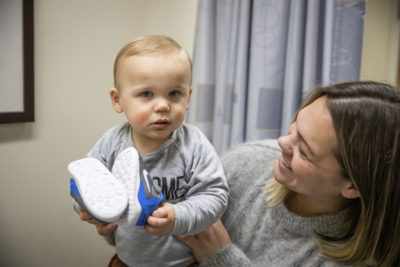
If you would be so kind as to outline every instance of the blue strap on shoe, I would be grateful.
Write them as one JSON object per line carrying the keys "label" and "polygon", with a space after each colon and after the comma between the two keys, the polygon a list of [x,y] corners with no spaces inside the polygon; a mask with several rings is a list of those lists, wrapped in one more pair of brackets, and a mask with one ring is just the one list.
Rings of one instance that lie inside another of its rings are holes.
{"label": "blue strap on shoe", "polygon": [[[73,178],[70,178],[70,194],[83,210],[90,216],[98,221],[102,223],[107,223],[97,218],[88,211],[83,201],[78,188]],[[75,210],[78,212],[79,212],[76,208]]]}
{"label": "blue strap on shoe", "polygon": [[138,226],[143,226],[147,224],[147,218],[152,214],[154,210],[156,210],[163,198],[163,194],[161,192],[159,197],[157,199],[156,197],[152,198],[148,198],[147,199],[142,180],[140,182],[140,186],[138,194],[138,199],[142,209],[142,211],[138,220],[136,224]]}
{"label": "blue strap on shoe", "polygon": [[85,208],[85,207],[81,196],[78,188],[73,178],[70,178],[70,195],[84,210]]}
{"label": "blue strap on shoe", "polygon": [[147,218],[152,214],[154,210],[156,210],[158,206],[163,199],[163,195],[160,188],[156,188],[156,187],[146,168],[143,160],[139,154],[139,165],[140,185],[138,193],[138,200],[140,204],[142,210],[139,218],[136,223],[137,226],[143,226],[147,224]]}
{"label": "blue strap on shoe", "polygon": [[70,178],[70,194],[75,200],[75,196],[79,196],[77,197],[81,198],[81,196],[77,186],[73,178]]}

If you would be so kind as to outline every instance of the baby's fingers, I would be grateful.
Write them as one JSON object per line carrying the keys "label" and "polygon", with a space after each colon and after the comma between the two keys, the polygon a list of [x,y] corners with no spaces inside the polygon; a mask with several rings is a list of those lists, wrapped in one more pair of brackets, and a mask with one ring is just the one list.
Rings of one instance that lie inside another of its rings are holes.
{"label": "baby's fingers", "polygon": [[164,203],[163,203],[153,212],[152,216],[159,218],[164,218],[168,217],[169,208],[170,208],[169,206]]}
{"label": "baby's fingers", "polygon": [[144,228],[144,229],[146,232],[147,233],[154,236],[161,236],[167,234],[163,229],[164,228],[160,228],[154,227],[150,225],[146,225]]}
{"label": "baby's fingers", "polygon": [[113,222],[115,223],[104,224],[100,224],[96,225],[96,227],[98,234],[102,236],[106,236],[109,235],[115,231],[117,227],[117,223]]}
{"label": "baby's fingers", "polygon": [[89,217],[89,214],[80,207],[80,209],[79,207],[80,211],[79,216],[82,221],[84,221],[94,224],[94,220],[95,221],[90,215]]}
{"label": "baby's fingers", "polygon": [[149,225],[156,228],[159,227],[164,226],[168,221],[169,220],[165,217],[160,217],[162,218],[151,216],[149,216],[147,220],[148,225]]}

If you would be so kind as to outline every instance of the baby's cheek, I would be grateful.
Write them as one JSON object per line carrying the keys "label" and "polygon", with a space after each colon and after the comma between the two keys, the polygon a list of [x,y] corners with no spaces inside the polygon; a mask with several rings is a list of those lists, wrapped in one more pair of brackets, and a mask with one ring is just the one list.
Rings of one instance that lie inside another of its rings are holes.
{"label": "baby's cheek", "polygon": [[145,113],[139,113],[137,117],[137,119],[138,123],[142,124],[147,121],[148,117]]}
{"label": "baby's cheek", "polygon": [[138,112],[136,116],[136,120],[138,124],[142,124],[146,122],[147,121],[149,117],[147,113],[145,112]]}
{"label": "baby's cheek", "polygon": [[183,121],[185,118],[186,113],[186,109],[185,108],[181,108],[183,109],[179,109],[176,113],[176,117],[174,118],[178,121],[183,122]]}
{"label": "baby's cheek", "polygon": [[148,113],[143,111],[137,111],[133,113],[130,119],[130,121],[131,121],[140,126],[141,125],[145,124],[148,121],[149,117]]}
{"label": "baby's cheek", "polygon": [[180,115],[175,118],[175,122],[179,124],[182,124],[185,118],[185,117],[184,113],[183,115]]}

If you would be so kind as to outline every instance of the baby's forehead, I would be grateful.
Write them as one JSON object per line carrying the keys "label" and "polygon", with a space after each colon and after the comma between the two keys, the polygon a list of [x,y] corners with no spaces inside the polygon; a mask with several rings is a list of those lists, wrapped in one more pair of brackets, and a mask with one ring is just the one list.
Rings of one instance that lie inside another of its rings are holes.
{"label": "baby's forehead", "polygon": [[185,51],[183,50],[175,50],[173,51],[167,51],[169,52],[163,51],[155,51],[151,53],[143,53],[131,55],[127,55],[126,57],[137,57],[148,58],[163,61],[174,61],[180,64],[186,64],[191,67],[191,61],[189,57]]}
{"label": "baby's forehead", "polygon": [[158,65],[159,67],[167,65],[173,65],[174,69],[178,70],[183,71],[191,76],[191,63],[190,59],[185,52],[181,53],[174,52],[176,53],[162,54],[148,54],[134,55],[128,56],[121,60],[129,62],[135,62],[136,67],[134,68],[137,70],[142,70],[141,66],[142,67],[147,68],[143,66],[149,66],[149,64],[146,65],[140,64],[146,62],[151,64],[150,66],[156,67],[156,69]]}
{"label": "baby's forehead", "polygon": [[121,59],[120,66],[117,76],[118,79],[144,79],[144,80],[157,78],[161,78],[166,75],[172,79],[183,79],[191,85],[191,66],[187,56],[176,53],[175,54],[161,55],[151,54],[127,56]]}

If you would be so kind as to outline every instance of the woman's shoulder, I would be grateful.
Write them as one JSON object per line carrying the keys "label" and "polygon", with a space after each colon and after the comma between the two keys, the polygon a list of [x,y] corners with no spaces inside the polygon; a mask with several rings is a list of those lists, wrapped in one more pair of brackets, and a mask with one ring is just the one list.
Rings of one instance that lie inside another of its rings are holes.
{"label": "woman's shoulder", "polygon": [[249,164],[254,161],[262,160],[263,162],[268,161],[272,161],[276,160],[281,151],[278,145],[277,140],[273,139],[265,139],[267,140],[256,141],[244,143],[231,148],[223,153],[221,156],[221,159],[224,165],[235,165],[239,162],[246,162]]}
{"label": "woman's shoulder", "polygon": [[246,188],[252,184],[255,185],[260,185],[264,184],[266,180],[273,177],[273,165],[277,160],[281,152],[275,140],[264,140],[260,141],[244,143],[234,147],[223,153],[221,157],[221,161],[229,184],[233,187],[237,186]]}

